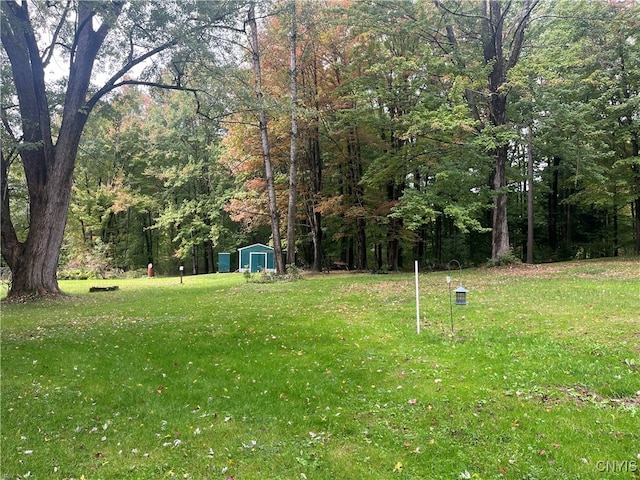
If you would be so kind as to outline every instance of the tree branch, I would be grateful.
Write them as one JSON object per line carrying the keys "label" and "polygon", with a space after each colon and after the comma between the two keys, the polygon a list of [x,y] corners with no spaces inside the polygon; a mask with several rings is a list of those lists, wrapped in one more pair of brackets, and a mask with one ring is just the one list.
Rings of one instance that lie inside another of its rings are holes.
{"label": "tree branch", "polygon": [[150,87],[168,90],[176,90],[189,92],[196,93],[201,90],[186,87],[179,85],[165,84],[157,82],[139,80],[129,79],[114,84],[112,89],[116,89],[122,86],[129,85],[148,86]]}
{"label": "tree branch", "polygon": [[508,60],[507,71],[508,71],[515,66],[519,58],[524,42],[524,32],[531,14],[539,2],[539,0],[526,0],[522,10],[520,14],[520,18],[518,22],[515,30],[513,47]]}
{"label": "tree branch", "polygon": [[6,158],[4,151],[0,151],[0,188],[1,192],[0,209],[0,226],[2,234],[0,241],[0,246],[3,253],[3,257],[7,262],[9,268],[13,271],[14,266],[12,263],[17,256],[19,250],[25,247],[20,243],[13,223],[11,218],[10,207],[10,203],[8,181],[8,171],[9,163]]}
{"label": "tree branch", "polygon": [[462,12],[455,12],[451,10],[440,0],[434,0],[434,3],[437,8],[441,9],[450,14],[455,16],[467,18],[486,20],[488,20],[487,16],[481,15],[469,14]]}
{"label": "tree branch", "polygon": [[70,8],[71,4],[71,0],[67,0],[67,2],[64,8],[59,22],[54,32],[51,43],[43,50],[42,57],[42,62],[44,67],[48,66],[54,52],[54,48],[57,43],[57,40],[63,27],[65,25]]}
{"label": "tree branch", "polygon": [[139,57],[133,59],[128,62],[105,83],[103,87],[93,94],[86,104],[86,108],[90,111],[99,100],[103,96],[121,85],[130,84],[130,83],[121,82],[116,84],[117,81],[134,67],[144,62],[150,58],[178,44],[177,40],[172,40],[149,51]]}

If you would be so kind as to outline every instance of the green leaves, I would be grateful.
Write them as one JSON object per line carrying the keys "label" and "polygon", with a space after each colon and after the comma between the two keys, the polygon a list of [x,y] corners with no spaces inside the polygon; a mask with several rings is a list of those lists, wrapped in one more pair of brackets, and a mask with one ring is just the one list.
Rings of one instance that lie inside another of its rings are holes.
{"label": "green leaves", "polygon": [[398,204],[392,208],[392,213],[389,215],[394,218],[403,218],[406,228],[415,232],[424,225],[433,222],[440,212],[432,206],[424,194],[416,190],[407,190],[401,198]]}
{"label": "green leaves", "polygon": [[473,141],[474,145],[488,152],[494,151],[499,148],[508,146],[514,142],[519,141],[520,137],[518,133],[512,126],[508,125],[495,126],[493,125],[486,125]]}
{"label": "green leaves", "polygon": [[437,200],[437,195],[428,192],[432,189],[428,187],[427,193],[407,189],[397,205],[393,207],[390,216],[394,218],[402,218],[405,223],[405,227],[415,232],[425,225],[432,224],[440,215],[449,218],[461,233],[468,233],[472,231],[481,233],[491,230],[483,227],[479,219],[481,212],[486,208],[482,202],[460,203],[448,203]]}

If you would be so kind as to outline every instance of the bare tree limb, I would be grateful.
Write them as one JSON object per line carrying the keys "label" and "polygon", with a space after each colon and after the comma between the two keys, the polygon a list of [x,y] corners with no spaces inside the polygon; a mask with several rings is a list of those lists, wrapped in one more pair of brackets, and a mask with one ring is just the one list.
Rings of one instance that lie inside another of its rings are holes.
{"label": "bare tree limb", "polygon": [[43,50],[42,57],[42,62],[44,67],[48,66],[50,62],[54,52],[55,45],[58,45],[57,40],[59,36],[62,29],[66,23],[68,14],[70,10],[71,0],[67,0],[67,1],[64,7],[63,12],[54,32],[51,43]]}

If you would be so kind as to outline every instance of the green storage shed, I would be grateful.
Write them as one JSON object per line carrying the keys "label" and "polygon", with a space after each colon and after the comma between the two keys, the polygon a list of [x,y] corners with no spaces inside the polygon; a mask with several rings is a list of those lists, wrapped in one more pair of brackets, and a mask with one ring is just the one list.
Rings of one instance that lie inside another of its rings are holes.
{"label": "green storage shed", "polygon": [[276,270],[275,264],[274,249],[264,244],[257,243],[252,245],[246,246],[238,249],[239,255],[239,271],[244,272],[248,271],[252,273],[265,271],[274,273]]}

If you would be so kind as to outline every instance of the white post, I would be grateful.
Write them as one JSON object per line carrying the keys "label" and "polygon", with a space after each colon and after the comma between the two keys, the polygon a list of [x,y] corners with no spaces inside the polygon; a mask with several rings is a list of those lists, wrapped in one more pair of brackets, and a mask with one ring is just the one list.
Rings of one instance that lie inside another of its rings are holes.
{"label": "white post", "polygon": [[416,259],[415,264],[415,275],[416,297],[416,304],[417,326],[417,333],[420,334],[420,302],[419,291],[418,270],[419,270],[418,266],[418,262]]}

